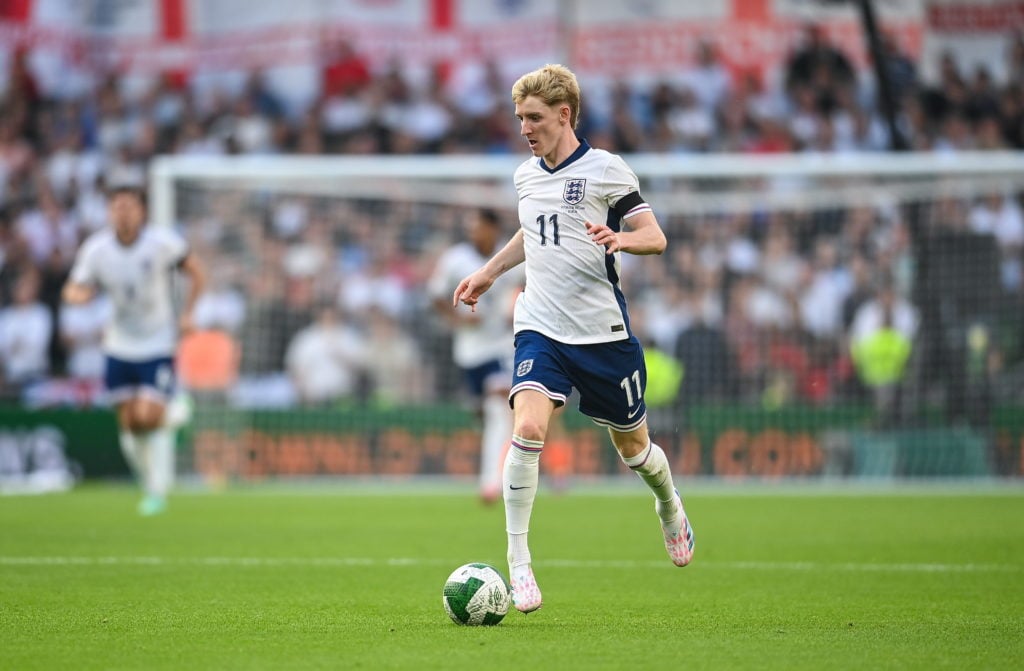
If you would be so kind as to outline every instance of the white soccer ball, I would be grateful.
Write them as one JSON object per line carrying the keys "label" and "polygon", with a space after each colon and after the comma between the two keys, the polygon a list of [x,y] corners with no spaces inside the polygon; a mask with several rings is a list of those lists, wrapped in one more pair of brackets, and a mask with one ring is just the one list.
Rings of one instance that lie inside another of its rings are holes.
{"label": "white soccer ball", "polygon": [[492,566],[482,563],[470,563],[459,567],[448,577],[443,589],[443,602],[446,612],[453,621],[462,625],[491,625],[498,624],[508,612],[511,602],[511,590],[509,584],[501,573]]}

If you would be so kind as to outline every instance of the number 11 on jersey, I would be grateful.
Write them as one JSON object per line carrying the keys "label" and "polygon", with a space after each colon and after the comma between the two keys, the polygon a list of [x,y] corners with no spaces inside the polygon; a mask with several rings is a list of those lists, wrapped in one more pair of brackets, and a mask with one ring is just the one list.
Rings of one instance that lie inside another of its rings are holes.
{"label": "number 11 on jersey", "polygon": [[[553,245],[560,246],[558,217],[557,212],[548,216],[546,220],[550,222],[552,229],[552,239]],[[541,242],[542,247],[547,245],[545,214],[537,216],[537,222],[539,226]]]}

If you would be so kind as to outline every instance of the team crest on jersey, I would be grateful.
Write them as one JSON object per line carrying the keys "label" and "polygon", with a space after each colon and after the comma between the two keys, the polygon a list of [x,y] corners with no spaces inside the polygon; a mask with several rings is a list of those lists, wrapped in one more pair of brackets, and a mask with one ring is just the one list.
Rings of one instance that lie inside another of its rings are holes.
{"label": "team crest on jersey", "polygon": [[570,205],[577,205],[584,199],[586,179],[566,179],[563,194],[563,200]]}
{"label": "team crest on jersey", "polygon": [[519,363],[517,367],[516,374],[517,377],[521,377],[529,373],[532,369],[534,359],[528,359]]}

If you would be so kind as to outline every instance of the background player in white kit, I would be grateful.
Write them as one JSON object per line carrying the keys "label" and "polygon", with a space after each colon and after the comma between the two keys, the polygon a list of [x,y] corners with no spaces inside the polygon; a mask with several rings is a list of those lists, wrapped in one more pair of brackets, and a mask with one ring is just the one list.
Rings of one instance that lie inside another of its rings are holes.
{"label": "background player in white kit", "polygon": [[[146,210],[145,195],[141,188],[123,186],[112,189],[109,198],[110,228],[93,233],[81,246],[62,296],[65,303],[76,304],[89,301],[98,290],[106,292],[113,304],[113,316],[104,332],[103,347],[106,356],[105,385],[116,410],[122,452],[143,486],[144,496],[139,505],[139,514],[150,515],[164,512],[174,473],[175,428],[182,420],[183,409],[175,404],[167,405],[175,390],[174,357],[178,335],[191,330],[192,310],[205,283],[202,267],[182,236],[172,229],[145,226]],[[179,270],[190,279],[189,290],[177,325],[174,312],[172,274]]]}
{"label": "background player in white kit", "polygon": [[453,309],[449,297],[461,279],[481,266],[497,250],[502,238],[501,220],[493,210],[484,209],[476,212],[467,227],[467,240],[449,247],[439,258],[429,282],[428,290],[435,307],[453,329],[453,357],[456,364],[463,372],[466,384],[479,406],[482,422],[480,473],[480,497],[486,503],[494,502],[501,494],[501,458],[507,444],[512,427],[512,417],[507,401],[512,379],[511,368],[513,345],[511,310],[514,294],[520,290],[522,282],[516,273],[506,274],[481,301],[478,310],[469,313]]}
{"label": "background player in white kit", "polygon": [[549,65],[521,77],[511,89],[515,112],[534,157],[523,163],[515,173],[521,227],[508,244],[479,269],[462,280],[452,298],[474,307],[499,276],[525,261],[527,286],[517,301],[515,312],[515,370],[510,398],[514,413],[512,443],[505,462],[503,482],[513,603],[523,613],[541,607],[541,595],[532,570],[527,533],[538,482],[539,458],[552,414],[575,386],[580,395],[580,411],[607,428],[622,459],[653,491],[667,551],[675,566],[686,566],[692,558],[694,538],[664,452],[649,439],[643,395],[646,379],[642,348],[631,331],[624,297],[619,287],[619,253],[661,254],[667,241],[649,205],[639,195],[637,178],[620,157],[590,146],[574,134],[580,110],[580,90],[574,74],[563,66]]}

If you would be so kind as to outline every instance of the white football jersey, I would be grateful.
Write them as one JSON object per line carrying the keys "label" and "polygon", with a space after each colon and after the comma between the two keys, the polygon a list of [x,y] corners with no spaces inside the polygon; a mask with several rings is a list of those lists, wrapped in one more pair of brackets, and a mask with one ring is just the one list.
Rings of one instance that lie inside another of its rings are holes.
{"label": "white football jersey", "polygon": [[[463,368],[471,368],[493,360],[511,358],[514,346],[510,314],[514,294],[522,287],[522,272],[515,268],[499,277],[492,287],[480,297],[474,313],[480,318],[476,324],[460,324],[453,332],[453,357],[456,364]],[[460,281],[477,270],[488,261],[471,243],[464,242],[455,245],[444,252],[438,260],[428,285],[428,291],[432,299],[450,300]],[[506,244],[501,242],[495,248],[500,249]]]}
{"label": "white football jersey", "polygon": [[519,198],[519,216],[524,235],[526,276],[526,288],[516,302],[514,331],[534,330],[554,340],[569,344],[589,344],[627,339],[631,336],[625,300],[619,286],[620,259],[618,253],[610,255],[587,234],[585,223],[604,224],[618,232],[621,220],[651,209],[639,195],[637,177],[620,157],[582,142],[581,146],[561,164],[550,170],[541,158],[534,157],[523,163],[515,172],[515,185]]}
{"label": "white football jersey", "polygon": [[172,297],[172,272],[188,253],[188,245],[184,238],[173,229],[144,226],[134,244],[127,246],[120,243],[112,229],[97,231],[83,243],[69,277],[73,282],[95,286],[107,293],[113,305],[113,315],[104,333],[103,347],[106,354],[129,361],[140,361],[173,355],[176,345],[177,329]]}

